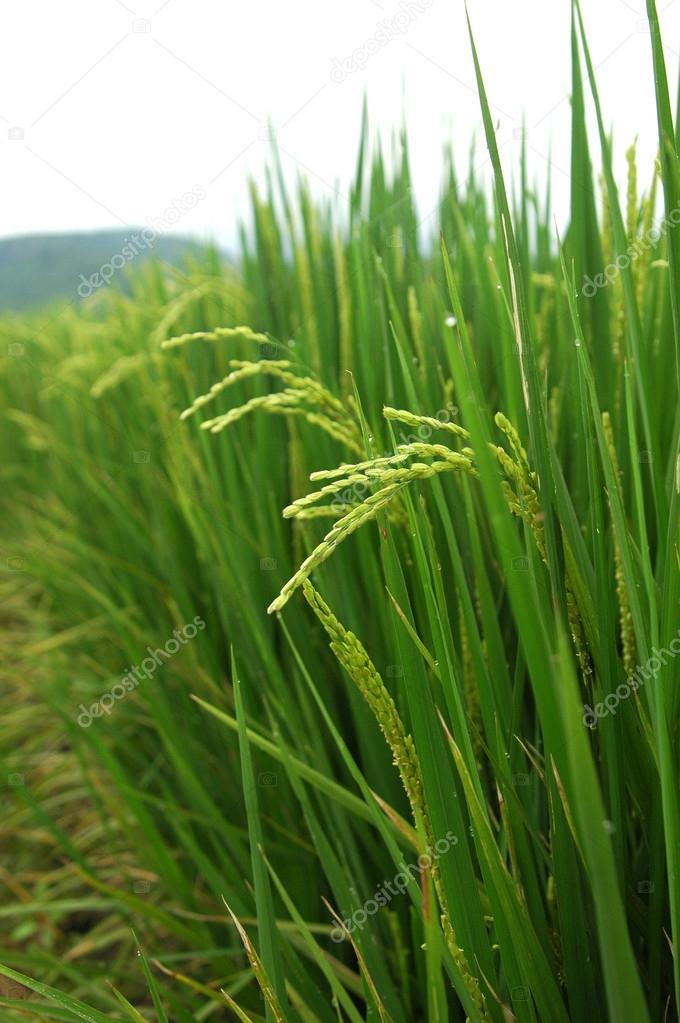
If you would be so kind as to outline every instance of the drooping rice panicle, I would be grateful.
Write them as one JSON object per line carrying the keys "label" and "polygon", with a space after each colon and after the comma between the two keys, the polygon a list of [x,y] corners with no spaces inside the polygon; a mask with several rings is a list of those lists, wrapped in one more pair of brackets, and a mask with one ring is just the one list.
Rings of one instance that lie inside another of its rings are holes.
{"label": "drooping rice panicle", "polygon": [[626,231],[629,244],[633,243],[637,237],[639,209],[638,205],[637,186],[636,139],[625,152],[628,172],[626,200]]}
{"label": "drooping rice panicle", "polygon": [[[266,359],[255,361],[233,359],[228,362],[232,368],[230,373],[211,387],[209,391],[196,397],[190,406],[182,412],[180,418],[185,420],[212,401],[234,384],[263,375],[273,377],[287,385],[284,390],[256,396],[239,406],[202,422],[200,427],[216,434],[257,409],[273,414],[304,417],[309,423],[318,426],[335,439],[358,454],[363,454],[363,447],[358,427],[349,409],[317,379],[309,376],[302,376],[292,371],[294,364],[289,360]],[[260,338],[251,332],[253,338]],[[240,331],[246,328],[233,328]]]}
{"label": "drooping rice panicle", "polygon": [[128,356],[124,356],[119,359],[91,385],[90,393],[93,397],[98,398],[108,391],[140,370],[149,366],[157,356],[147,352],[143,352]]}
{"label": "drooping rice panicle", "polygon": [[[407,733],[393,699],[364,647],[354,633],[345,629],[307,578],[303,585],[304,596],[329,636],[331,649],[370,707],[392,753],[393,761],[399,772],[411,809],[416,826],[424,832],[428,850],[436,847],[436,839],[425,801],[420,767],[412,737]],[[442,888],[436,857],[430,857],[432,874],[442,911],[440,920],[448,947],[460,971],[471,998],[486,1023],[491,1023],[477,977],[472,972],[468,959],[458,944]]]}
{"label": "drooping rice panicle", "polygon": [[272,414],[302,416],[310,424],[318,426],[336,440],[351,450],[360,453],[362,449],[355,432],[336,420],[306,407],[302,402],[315,400],[315,396],[296,389],[286,389],[282,391],[254,397],[242,405],[232,409],[226,413],[202,422],[200,427],[213,433],[218,433],[252,412],[259,410]]}
{"label": "drooping rice panicle", "polygon": [[651,238],[651,234],[656,207],[657,189],[659,163],[657,158],[655,162],[649,193],[642,203],[640,234],[640,243],[637,250],[639,254],[636,263],[636,272],[635,276],[636,288],[636,297],[638,308],[642,308],[645,291],[649,283],[649,271],[651,263],[651,247],[646,241]]}
{"label": "drooping rice panicle", "polygon": [[[515,428],[505,415],[499,412],[495,417],[496,424],[506,436],[515,456],[514,461],[502,447],[493,447],[508,480],[512,481],[512,487],[505,481],[503,488],[509,506],[513,513],[527,522],[534,536],[537,548],[543,561],[547,564],[547,556],[543,518],[535,486],[536,475],[531,469],[526,452]],[[592,674],[592,667],[577,601],[567,572],[565,579],[566,608],[574,648],[584,680]]]}
{"label": "drooping rice panicle", "polygon": [[293,390],[287,389],[282,391],[253,397],[242,405],[231,409],[227,412],[201,422],[201,429],[217,432],[232,424],[255,410],[262,409],[269,412],[275,411],[285,411],[290,408],[299,410],[299,394]]}
{"label": "drooping rice panicle", "polygon": [[[337,494],[341,494],[346,490],[351,490],[358,485],[365,486],[376,480],[369,475],[370,471],[362,473],[356,473],[328,483],[320,489],[297,499],[283,509],[283,516],[287,518],[298,514],[301,510],[305,509],[319,501]],[[377,470],[373,470],[374,478]]]}
{"label": "drooping rice panicle", "polygon": [[324,480],[329,480],[359,472],[363,472],[368,469],[376,469],[382,466],[388,466],[407,460],[410,454],[405,446],[399,453],[365,460],[357,463],[344,463],[333,469],[316,470],[310,474],[310,481],[314,482]]}
{"label": "drooping rice panicle", "polygon": [[[408,482],[414,478],[410,468],[394,468],[385,464],[383,459],[378,459],[379,465],[368,463],[363,473],[355,473],[329,483],[319,490],[297,499],[283,510],[284,518],[297,514],[298,509],[305,508],[326,497],[339,493],[346,489],[350,490],[358,485],[377,483],[383,485],[394,483]],[[458,457],[458,453],[439,445],[414,444],[409,446],[408,457],[413,456],[442,458],[454,468],[466,467],[471,474],[475,473],[471,460],[465,455]]]}
{"label": "drooping rice panicle", "polygon": [[441,420],[434,417],[417,415],[407,410],[401,409],[396,409],[389,406],[383,406],[383,414],[385,418],[391,421],[397,421],[416,428],[423,426],[433,429],[441,430],[452,433],[464,439],[469,439],[469,434],[467,430],[455,423]]}
{"label": "drooping rice panicle", "polygon": [[[185,420],[217,397],[228,387],[238,382],[258,375],[263,372],[271,372],[272,364],[277,368],[285,369],[292,364],[287,360],[280,360],[275,363],[261,362],[253,363],[241,362],[237,360],[230,360],[230,365],[234,367],[223,379],[212,385],[208,392],[196,397],[191,404],[181,413],[180,418]],[[270,367],[265,370],[264,366]]]}
{"label": "drooping rice panicle", "polygon": [[390,748],[414,816],[415,823],[423,822],[427,816],[423,798],[420,770],[411,735],[407,734],[394,702],[382,679],[361,643],[353,633],[345,629],[308,579],[302,584],[305,598],[330,637],[332,650],[369,705]]}
{"label": "drooping rice panicle", "polygon": [[261,360],[257,362],[251,362],[240,360],[230,360],[229,364],[234,368],[223,380],[216,383],[204,394],[197,397],[188,408],[182,412],[181,418],[185,419],[219,395],[227,388],[240,381],[261,375],[268,375],[285,382],[289,388],[305,391],[307,400],[318,404],[331,416],[346,424],[356,432],[356,427],[346,408],[333,394],[318,381],[311,377],[301,376],[289,371],[293,364],[288,360]]}
{"label": "drooping rice panicle", "polygon": [[243,339],[262,344],[270,343],[270,339],[266,334],[255,332],[248,326],[238,326],[234,327],[217,327],[212,330],[191,332],[166,339],[161,342],[161,348],[166,349],[176,348],[195,341],[205,341],[216,342],[222,340]]}
{"label": "drooping rice panicle", "polygon": [[[396,480],[385,485],[340,519],[322,541],[311,553],[282,589],[278,597],[269,605],[268,613],[278,612],[283,608],[297,588],[301,586],[315,568],[328,558],[335,548],[360,527],[374,519],[377,515],[395,496],[402,488],[415,480],[427,479],[444,472],[459,470],[474,473],[469,459],[452,451],[445,461],[437,461],[429,464],[423,463],[412,463],[406,470],[387,470],[382,479],[383,484],[386,478]],[[400,474],[391,478],[388,473]]]}
{"label": "drooping rice panicle", "polygon": [[347,514],[351,509],[356,507],[358,502],[348,503],[337,502],[333,504],[319,505],[308,507],[297,507],[293,505],[289,506],[283,511],[286,518],[294,518],[302,520],[306,520],[320,518],[339,518]]}
{"label": "drooping rice panicle", "polygon": [[532,479],[532,472],[529,463],[527,454],[521,442],[518,432],[509,420],[502,413],[496,412],[495,419],[496,424],[499,428],[504,433],[510,444],[516,460],[527,480]]}

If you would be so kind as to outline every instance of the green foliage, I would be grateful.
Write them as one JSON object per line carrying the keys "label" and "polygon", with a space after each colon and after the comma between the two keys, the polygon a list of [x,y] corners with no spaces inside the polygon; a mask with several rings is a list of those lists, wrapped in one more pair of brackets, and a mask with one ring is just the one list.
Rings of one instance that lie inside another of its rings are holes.
{"label": "green foliage", "polygon": [[[366,121],[348,212],[313,201],[304,183],[290,196],[276,167],[263,194],[252,188],[253,225],[236,268],[222,267],[213,251],[170,275],[151,264],[130,275],[130,293],[104,289],[81,306],[2,320],[4,607],[11,658],[0,685],[2,753],[11,854],[0,853],[0,882],[4,884],[3,1018],[78,1019],[338,1021],[549,1023],[678,1019],[678,740],[680,664],[679,447],[676,275],[677,148],[655,8],[648,2],[663,157],[640,197],[633,151],[625,202],[619,198],[595,80],[577,6],[572,25],[573,112],[571,217],[563,242],[553,237],[552,216],[528,189],[512,209],[476,54],[482,117],[493,166],[495,200],[474,176],[447,163],[437,232],[423,243],[413,202],[405,137],[392,174],[379,151],[370,156]],[[600,209],[584,122],[591,101],[598,115],[606,200]],[[656,188],[663,190],[666,227],[650,240]]]}

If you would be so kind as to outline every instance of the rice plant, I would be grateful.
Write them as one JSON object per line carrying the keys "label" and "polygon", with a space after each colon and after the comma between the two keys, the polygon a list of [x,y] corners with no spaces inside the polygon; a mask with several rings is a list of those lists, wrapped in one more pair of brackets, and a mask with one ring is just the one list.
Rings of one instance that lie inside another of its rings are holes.
{"label": "rice plant", "polygon": [[[493,171],[493,190],[447,155],[438,223],[425,244],[411,185],[406,137],[392,171],[363,123],[349,211],[313,199],[304,180],[291,194],[275,162],[264,193],[252,187],[252,229],[244,228],[238,265],[226,268],[212,250],[172,276],[152,265],[131,274],[129,295],[110,289],[82,305],[3,321],[4,622],[10,653],[2,694],[4,936],[0,943],[2,1019],[180,1021],[469,1021],[473,1023],[668,1020],[679,1017],[680,972],[674,951],[680,924],[678,745],[680,654],[680,306],[678,141],[655,5],[647,0],[660,138],[656,166],[640,169],[632,146],[621,190],[578,4],[572,18],[572,167],[570,219],[562,238],[554,230],[548,182],[510,198],[473,38],[481,121]],[[595,111],[599,137],[586,135],[586,111]]]}

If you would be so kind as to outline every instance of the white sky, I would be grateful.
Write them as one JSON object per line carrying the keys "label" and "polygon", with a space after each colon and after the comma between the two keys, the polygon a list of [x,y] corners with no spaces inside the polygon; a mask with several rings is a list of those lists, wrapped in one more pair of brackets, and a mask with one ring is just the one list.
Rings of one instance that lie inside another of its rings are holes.
{"label": "white sky", "polygon": [[[172,229],[233,244],[236,223],[247,211],[246,182],[249,172],[260,178],[267,156],[267,118],[274,126],[287,176],[307,172],[319,193],[345,195],[355,162],[362,100],[367,93],[372,124],[386,139],[403,118],[408,125],[415,183],[424,219],[436,202],[444,140],[451,137],[461,170],[480,120],[462,0],[347,0],[332,4],[318,0],[244,0],[24,0],[3,5],[0,39],[0,235],[145,224],[147,217],[161,217],[171,203],[198,183],[208,194]],[[468,0],[488,92],[508,163],[518,154],[521,117],[526,114],[532,174],[544,181],[552,143],[553,184],[559,213],[565,210],[569,163],[569,0]],[[638,133],[641,181],[646,182],[656,146],[651,64],[643,0],[581,0],[607,121],[614,126],[619,156]],[[680,30],[680,0],[658,0],[666,40],[671,89],[675,93]],[[374,51],[364,65],[343,76],[338,69],[371,39]],[[487,154],[480,142],[479,164]]]}

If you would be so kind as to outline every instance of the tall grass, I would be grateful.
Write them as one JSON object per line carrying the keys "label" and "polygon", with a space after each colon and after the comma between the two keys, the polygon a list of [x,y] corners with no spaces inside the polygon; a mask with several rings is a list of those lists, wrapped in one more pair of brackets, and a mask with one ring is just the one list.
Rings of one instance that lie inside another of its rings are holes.
{"label": "tall grass", "polygon": [[[290,195],[275,163],[263,194],[252,188],[252,221],[236,268],[221,266],[216,252],[171,275],[154,265],[133,274],[129,296],[110,289],[84,304],[2,322],[4,608],[11,659],[3,677],[1,734],[6,791],[0,880],[4,884],[3,1019],[387,1021],[651,1021],[678,1017],[679,812],[677,739],[679,664],[678,456],[680,447],[678,275],[678,150],[654,2],[648,3],[659,122],[659,163],[643,170],[630,150],[628,187],[620,194],[578,6],[572,23],[572,170],[570,223],[563,239],[555,237],[549,198],[524,184],[515,203],[506,186],[477,56],[481,116],[495,181],[492,197],[474,174],[447,161],[437,228],[425,247],[412,193],[406,137],[392,172],[364,126],[348,211],[313,199],[304,181]],[[202,628],[94,717],[93,705],[194,619]],[[597,157],[584,127],[588,108],[598,116]]]}

